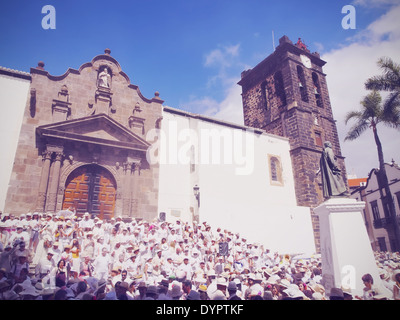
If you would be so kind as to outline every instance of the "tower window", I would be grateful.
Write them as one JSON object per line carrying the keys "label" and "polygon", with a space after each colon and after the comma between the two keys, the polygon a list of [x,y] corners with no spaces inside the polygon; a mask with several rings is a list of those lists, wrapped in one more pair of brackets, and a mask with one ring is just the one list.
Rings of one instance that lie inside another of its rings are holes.
{"label": "tower window", "polygon": [[313,72],[312,75],[313,82],[314,88],[314,93],[316,101],[317,106],[322,108],[323,106],[321,92],[320,84],[319,79],[317,74]]}
{"label": "tower window", "polygon": [[276,96],[278,100],[278,107],[281,107],[286,105],[286,96],[284,86],[282,73],[279,71],[275,73],[274,78],[274,84],[275,88]]}
{"label": "tower window", "polygon": [[264,104],[265,109],[268,109],[268,95],[267,82],[263,82],[261,86],[261,89],[262,93],[261,91],[263,102],[263,106]]}
{"label": "tower window", "polygon": [[308,97],[306,83],[305,79],[304,74],[303,68],[301,66],[297,66],[297,71],[299,88],[301,96],[302,101],[307,102],[308,102]]}

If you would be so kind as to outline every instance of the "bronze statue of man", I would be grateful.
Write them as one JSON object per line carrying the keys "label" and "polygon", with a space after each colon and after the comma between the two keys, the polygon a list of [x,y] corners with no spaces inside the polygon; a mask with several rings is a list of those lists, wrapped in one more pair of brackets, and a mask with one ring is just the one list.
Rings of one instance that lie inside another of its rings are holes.
{"label": "bronze statue of man", "polygon": [[324,198],[339,197],[343,197],[348,196],[348,192],[345,184],[340,170],[337,165],[337,159],[333,152],[331,142],[327,141],[324,144],[324,148],[320,160],[320,168],[317,173],[321,172],[323,194]]}

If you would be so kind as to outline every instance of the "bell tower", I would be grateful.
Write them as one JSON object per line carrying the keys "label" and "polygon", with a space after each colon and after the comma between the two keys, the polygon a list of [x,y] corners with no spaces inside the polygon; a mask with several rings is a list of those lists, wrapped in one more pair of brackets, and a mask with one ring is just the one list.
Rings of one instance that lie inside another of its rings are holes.
{"label": "bell tower", "polygon": [[311,53],[307,47],[300,38],[295,45],[287,36],[282,36],[274,52],[252,69],[242,72],[241,79],[238,84],[242,86],[242,96],[245,125],[258,128],[274,134],[289,138],[297,201],[298,205],[310,207],[311,211],[317,249],[319,250],[319,225],[317,216],[313,214],[312,209],[324,201],[322,191],[321,178],[316,175],[324,141],[330,141],[334,152],[337,157],[344,178],[347,183],[344,161],[341,152],[336,125],[332,112],[325,74],[321,68],[327,63],[320,59],[319,53]]}

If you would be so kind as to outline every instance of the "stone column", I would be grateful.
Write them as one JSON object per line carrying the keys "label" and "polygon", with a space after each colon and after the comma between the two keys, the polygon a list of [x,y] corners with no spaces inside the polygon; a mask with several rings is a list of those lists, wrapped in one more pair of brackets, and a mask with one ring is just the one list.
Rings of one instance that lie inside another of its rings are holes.
{"label": "stone column", "polygon": [[130,195],[130,186],[132,170],[132,163],[127,161],[123,163],[124,173],[124,179],[123,188],[124,188],[123,192],[123,196],[122,201],[123,199],[123,205],[122,216],[127,217],[131,216],[130,215],[131,210]]}
{"label": "stone column", "polygon": [[137,215],[137,207],[138,195],[137,197],[138,178],[140,174],[140,161],[133,160],[128,158],[128,161],[123,164],[124,168],[124,182],[123,205],[123,211],[122,215],[127,218],[131,218]]}
{"label": "stone column", "polygon": [[36,210],[40,212],[44,212],[45,210],[46,196],[48,184],[50,169],[51,160],[52,152],[47,150],[42,154],[43,160],[43,164],[40,182],[39,187],[37,202],[36,206]]}
{"label": "stone column", "polygon": [[61,163],[63,155],[63,153],[61,152],[56,152],[55,155],[55,159],[53,163],[53,171],[50,183],[48,195],[47,206],[46,206],[47,211],[54,212],[56,211],[57,198],[59,179],[60,175]]}
{"label": "stone column", "polygon": [[133,171],[131,177],[131,181],[130,185],[131,195],[130,199],[131,205],[131,210],[130,214],[131,218],[133,216],[137,217],[138,211],[137,213],[138,203],[138,187],[140,172],[140,166],[141,166],[140,162],[134,162],[132,168],[133,166]]}

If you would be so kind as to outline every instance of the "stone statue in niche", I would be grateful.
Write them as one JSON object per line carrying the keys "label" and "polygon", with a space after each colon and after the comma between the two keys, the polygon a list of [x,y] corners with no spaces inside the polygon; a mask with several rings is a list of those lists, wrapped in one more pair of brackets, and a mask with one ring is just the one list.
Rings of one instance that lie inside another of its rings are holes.
{"label": "stone statue in niche", "polygon": [[319,120],[317,115],[314,115],[314,125],[319,126]]}
{"label": "stone statue in niche", "polygon": [[107,67],[104,67],[102,71],[99,73],[98,78],[98,86],[101,87],[106,88],[110,88],[111,82],[111,75],[110,75]]}

